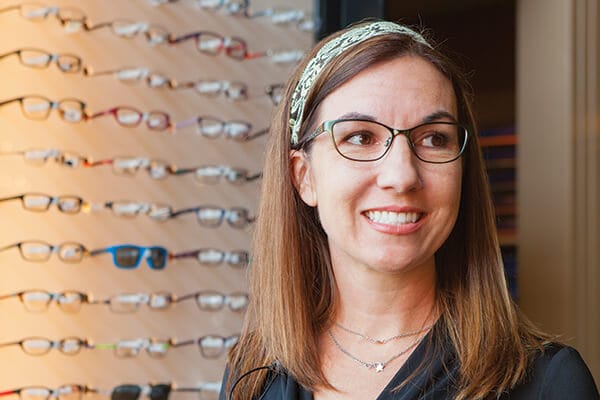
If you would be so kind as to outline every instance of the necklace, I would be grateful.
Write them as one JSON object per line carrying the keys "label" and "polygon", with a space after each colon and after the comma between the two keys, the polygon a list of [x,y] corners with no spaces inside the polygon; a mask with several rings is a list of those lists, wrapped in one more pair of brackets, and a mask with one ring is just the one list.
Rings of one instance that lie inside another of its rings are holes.
{"label": "necklace", "polygon": [[387,338],[380,339],[371,337],[367,335],[357,332],[345,327],[340,324],[336,322],[335,325],[344,331],[364,339],[371,343],[378,344],[385,344],[391,341],[401,338],[413,336],[426,331],[432,327],[431,325],[424,327],[420,329],[400,334]]}
{"label": "necklace", "polygon": [[382,372],[387,365],[394,360],[406,353],[415,346],[419,342],[419,338],[412,343],[407,347],[398,353],[394,355],[387,360],[383,362],[370,362],[364,361],[358,358],[343,348],[333,334],[329,328],[327,331],[332,340],[335,345],[342,353],[346,355],[359,364],[369,369],[374,369],[378,373]]}

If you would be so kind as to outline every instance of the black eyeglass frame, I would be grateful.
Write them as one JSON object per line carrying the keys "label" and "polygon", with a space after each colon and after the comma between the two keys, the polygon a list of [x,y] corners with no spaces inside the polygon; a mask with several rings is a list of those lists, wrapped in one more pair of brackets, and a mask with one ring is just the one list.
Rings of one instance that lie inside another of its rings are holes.
{"label": "black eyeglass frame", "polygon": [[[306,147],[307,144],[323,133],[329,133],[336,151],[343,157],[349,160],[359,162],[370,162],[382,159],[388,152],[391,147],[396,136],[400,135],[405,136],[407,140],[412,153],[416,157],[421,161],[432,164],[443,164],[452,162],[461,157],[467,146],[469,136],[471,133],[471,128],[467,125],[455,122],[441,121],[435,121],[423,123],[408,129],[398,129],[390,127],[380,122],[369,119],[350,118],[348,119],[341,119],[327,120],[321,123],[314,132],[302,138],[296,145],[292,147],[295,150],[300,150]],[[333,134],[333,127],[337,122],[354,121],[372,123],[384,127],[389,131],[391,135],[383,153],[378,158],[364,160],[352,158],[345,155],[338,149]],[[439,124],[456,126],[464,129],[465,133],[464,140],[458,154],[450,160],[440,161],[432,161],[426,160],[420,157],[414,147],[410,134],[415,130],[428,125],[439,125]]]}

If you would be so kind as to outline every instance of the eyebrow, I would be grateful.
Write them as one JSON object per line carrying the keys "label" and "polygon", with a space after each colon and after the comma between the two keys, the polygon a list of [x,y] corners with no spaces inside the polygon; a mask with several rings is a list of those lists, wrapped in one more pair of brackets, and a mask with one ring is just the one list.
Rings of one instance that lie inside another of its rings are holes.
{"label": "eyebrow", "polygon": [[[453,122],[457,122],[455,116],[446,111],[440,110],[426,116],[422,119],[421,123],[426,123],[433,122],[445,119],[451,120],[449,121]],[[370,115],[357,112],[349,112],[339,117],[338,119],[358,119],[371,121],[378,122],[376,118]]]}

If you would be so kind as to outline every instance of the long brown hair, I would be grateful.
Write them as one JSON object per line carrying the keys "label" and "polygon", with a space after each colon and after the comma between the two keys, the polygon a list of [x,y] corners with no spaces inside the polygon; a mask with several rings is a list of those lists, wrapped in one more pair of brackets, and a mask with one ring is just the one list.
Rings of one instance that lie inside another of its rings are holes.
{"label": "long brown hair", "polygon": [[[256,367],[278,361],[297,382],[308,389],[331,386],[320,369],[317,340],[332,316],[336,296],[326,237],[315,210],[303,203],[293,185],[290,170],[290,149],[289,108],[293,90],[307,63],[326,42],[344,31],[320,41],[297,68],[287,84],[283,101],[276,111],[271,127],[264,165],[259,215],[254,236],[250,274],[250,304],[240,341],[229,355],[230,373],[227,388],[242,374]],[[509,389],[524,378],[533,351],[543,347],[545,336],[534,328],[518,311],[511,299],[506,284],[487,179],[477,136],[472,134],[463,157],[463,179],[460,210],[457,221],[449,237],[436,254],[437,306],[441,313],[439,326],[453,345],[460,365],[457,399],[485,398]],[[428,47],[403,34],[392,33],[375,37],[356,45],[334,59],[321,72],[306,99],[305,117],[300,136],[307,134],[315,122],[316,110],[323,99],[339,86],[372,65],[408,55],[419,56],[431,63],[452,82],[457,100],[459,121],[476,129],[470,103],[470,88],[459,69],[434,46]],[[235,389],[235,399],[253,399],[265,386],[266,372],[262,371],[244,378]]]}

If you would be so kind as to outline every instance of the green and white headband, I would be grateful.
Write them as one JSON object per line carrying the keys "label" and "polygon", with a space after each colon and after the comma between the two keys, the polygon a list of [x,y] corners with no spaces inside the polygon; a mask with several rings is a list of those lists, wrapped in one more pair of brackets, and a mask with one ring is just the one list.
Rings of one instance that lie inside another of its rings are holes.
{"label": "green and white headband", "polygon": [[306,99],[309,91],[320,73],[330,61],[352,47],[370,38],[386,34],[393,33],[405,34],[411,37],[416,41],[428,47],[431,47],[420,34],[404,26],[388,21],[379,21],[359,26],[350,30],[326,43],[309,62],[305,68],[297,84],[291,99],[290,113],[291,145],[297,145],[299,138],[299,133],[303,120],[303,116]]}

